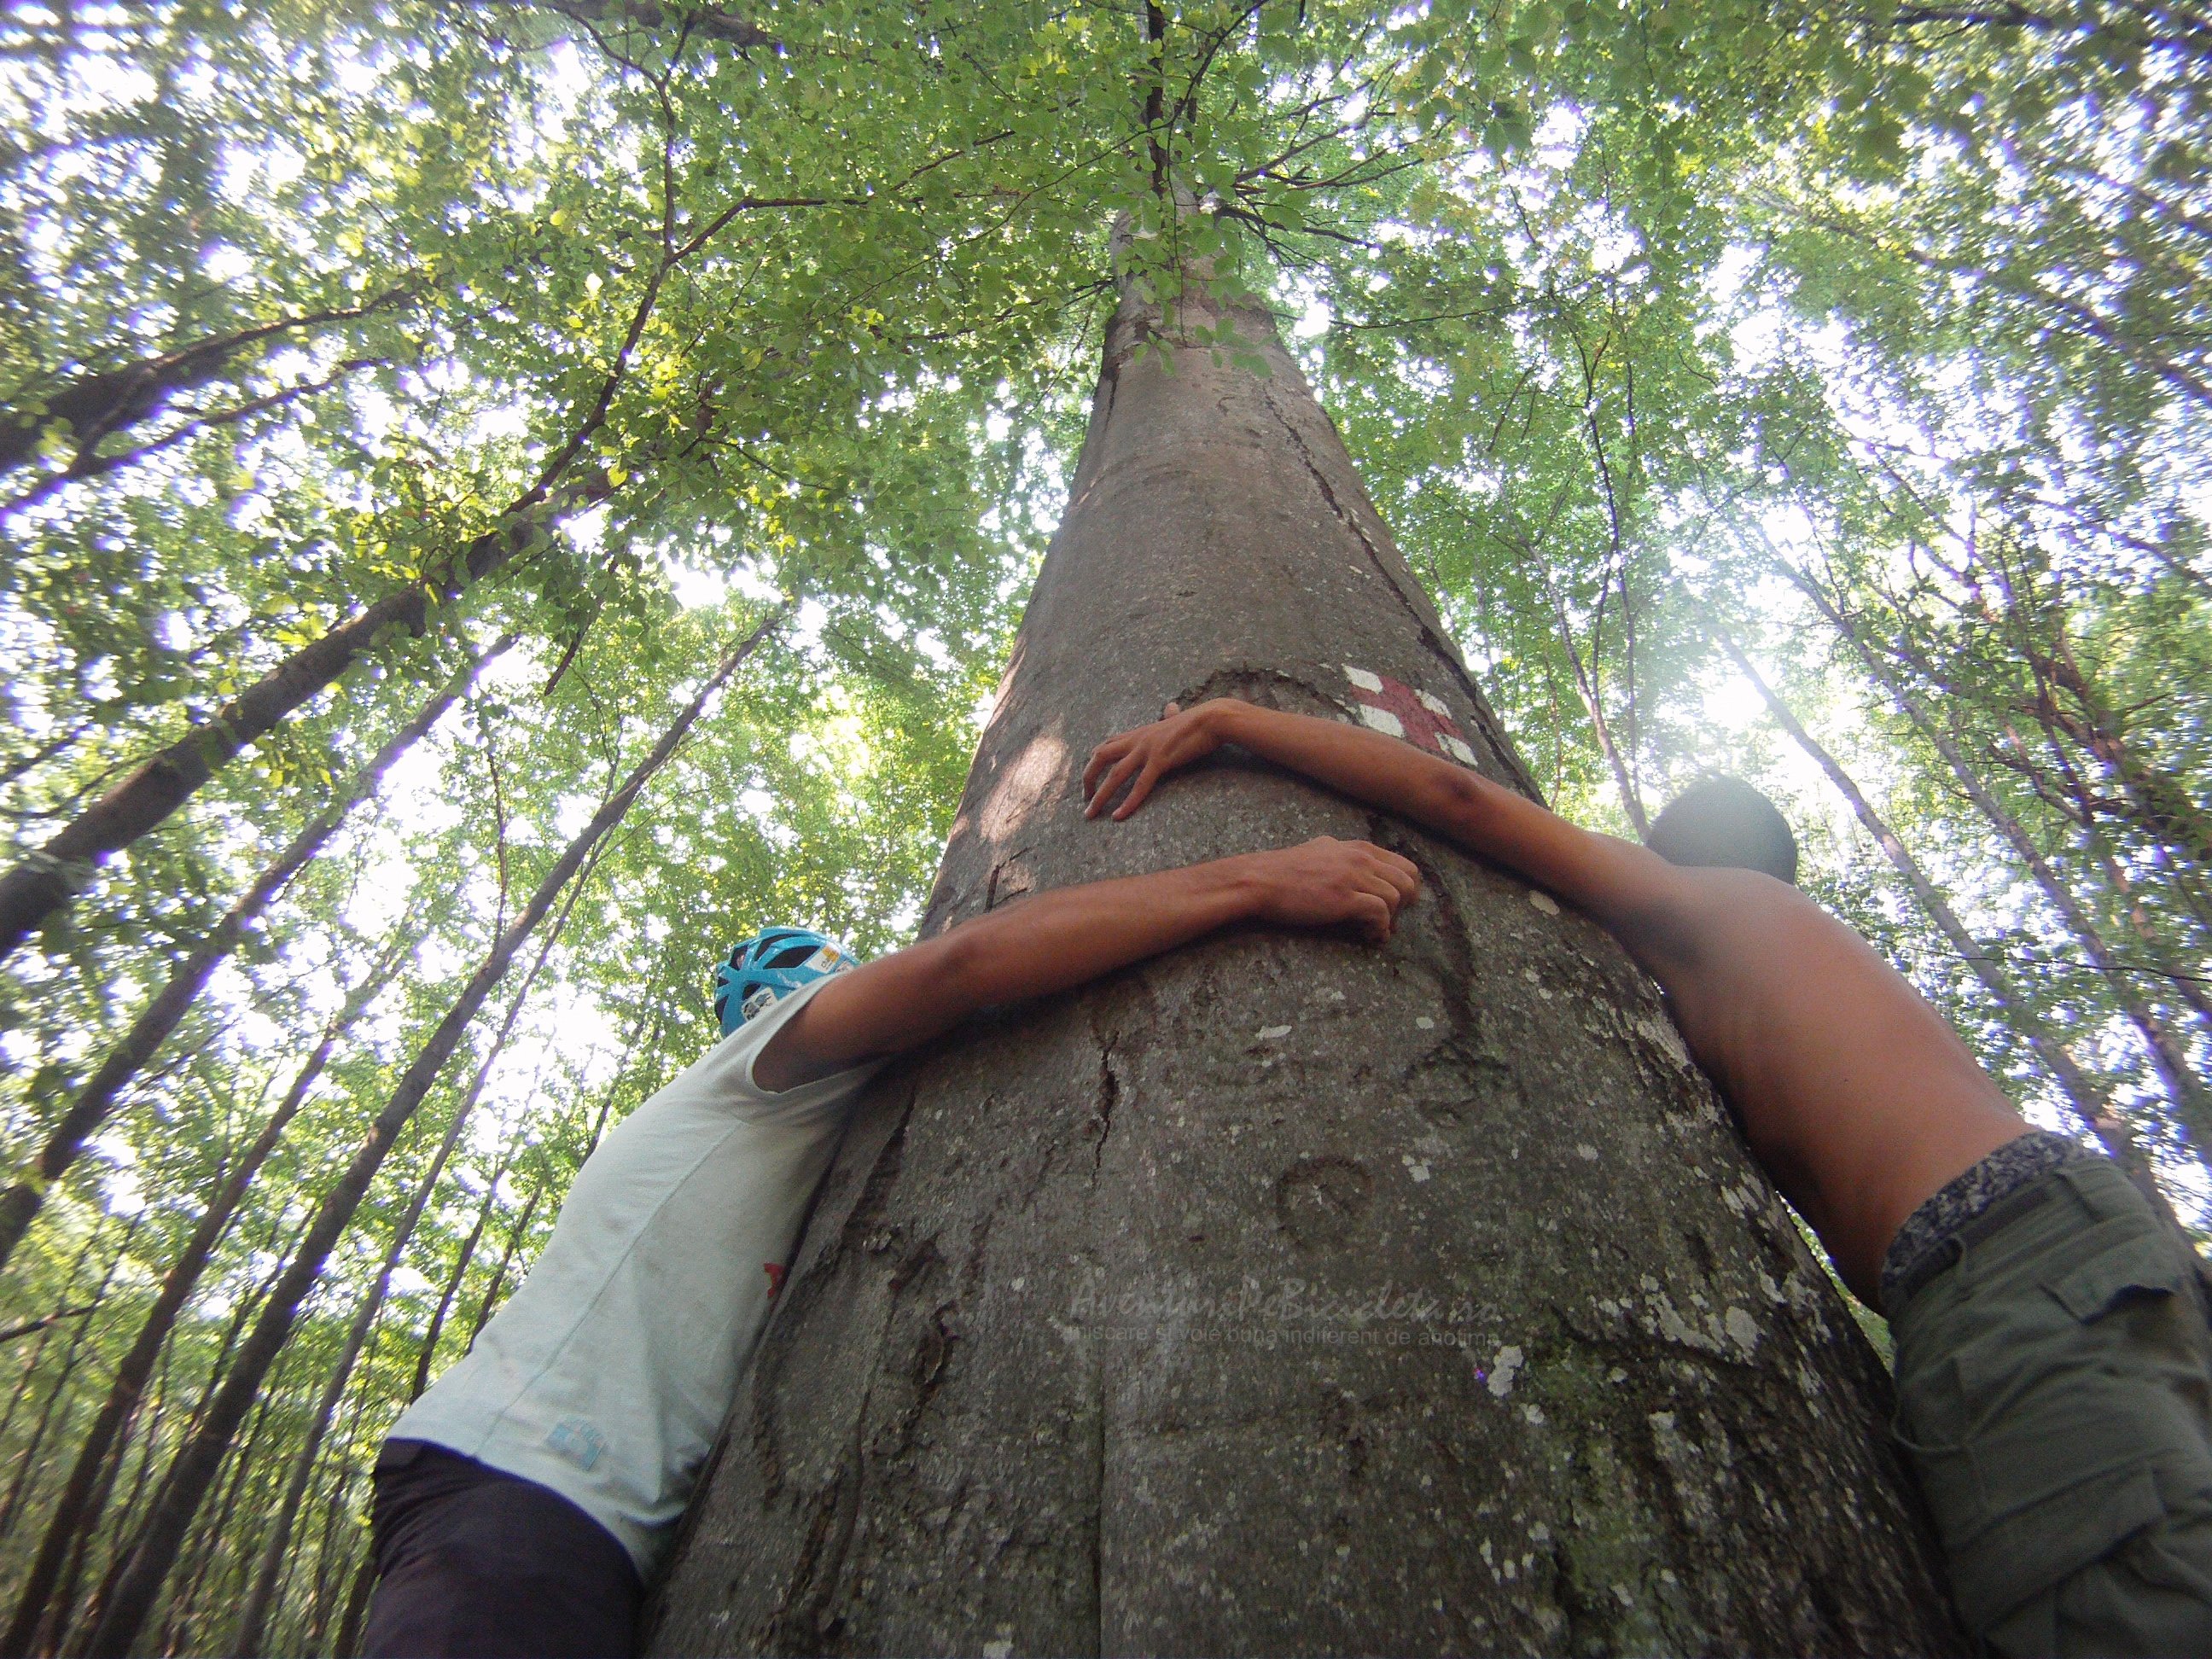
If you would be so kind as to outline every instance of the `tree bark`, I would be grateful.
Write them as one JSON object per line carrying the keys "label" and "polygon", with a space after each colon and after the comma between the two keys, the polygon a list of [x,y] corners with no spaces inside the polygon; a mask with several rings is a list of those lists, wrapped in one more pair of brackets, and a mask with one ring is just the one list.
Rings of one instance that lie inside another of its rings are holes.
{"label": "tree bark", "polygon": [[429,732],[486,664],[511,647],[514,637],[507,635],[480,655],[471,656],[349,781],[348,786],[306,825],[267,866],[199,945],[177,964],[162,988],[107,1054],[46,1137],[30,1176],[0,1193],[0,1270],[3,1270],[44,1202],[45,1194],[75,1163],[84,1146],[112,1113],[118,1097],[185,1018],[215,971],[245,940],[248,930],[292,879],[317,855],[357,804],[375,790],[386,771]]}
{"label": "tree bark", "polygon": [[787,604],[774,611],[726,656],[650,750],[561,854],[514,921],[503,931],[400,1079],[344,1172],[318,1206],[293,1260],[288,1264],[203,1419],[183,1449],[90,1638],[87,1651],[96,1659],[118,1659],[133,1645],[228,1447],[292,1328],[293,1322],[396,1139],[429,1091],[481,1006],[572,878],[691,730],[708,702],[788,612]]}
{"label": "tree bark", "polygon": [[1715,1651],[1881,1654],[1958,1649],[1916,1505],[1886,1442],[1886,1376],[1641,975],[1595,925],[1442,842],[1232,755],[1174,781],[1127,825],[1084,820],[1073,786],[1093,742],[1181,702],[1231,692],[1292,709],[1394,724],[1533,794],[1533,787],[1262,309],[1187,294],[1183,325],[1234,324],[1235,351],[1160,339],[1158,311],[1132,285],[1111,325],[1084,452],[959,811],[922,930],[929,933],[1025,891],[1330,835],[1379,838],[1421,866],[1425,890],[1380,951],[1335,939],[1237,931],[964,1030],[879,1079],[862,1098],[677,1548],[648,1641],[656,1653]]}

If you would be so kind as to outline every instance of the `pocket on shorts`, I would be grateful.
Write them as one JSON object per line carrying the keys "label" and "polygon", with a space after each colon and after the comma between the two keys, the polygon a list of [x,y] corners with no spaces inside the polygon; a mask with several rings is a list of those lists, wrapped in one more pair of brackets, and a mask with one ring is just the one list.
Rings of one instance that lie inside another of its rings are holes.
{"label": "pocket on shorts", "polygon": [[1954,1601],[1969,1630],[1981,1634],[2015,1609],[2116,1550],[2131,1536],[2161,1522],[2166,1510],[2152,1469],[2139,1467],[2104,1471],[2037,1498],[1994,1518],[1969,1540],[1951,1543],[1949,1568]]}
{"label": "pocket on shorts", "polygon": [[2132,1299],[2173,1295],[2184,1289],[2183,1266],[2174,1248],[2159,1234],[2136,1233],[2119,1238],[2077,1267],[2045,1281],[2045,1287],[2070,1315],[2084,1324],[2094,1323]]}
{"label": "pocket on shorts", "polygon": [[2081,1236],[2067,1265],[2057,1264],[2001,1291],[2001,1316],[1980,1320],[1980,1328],[1953,1351],[1964,1438],[1997,1428],[2027,1411],[2039,1414],[2053,1389],[2104,1394],[2111,1376],[2125,1374],[2152,1357],[2139,1347],[2144,1334],[2139,1320],[2112,1316],[2148,1304],[2168,1304],[2184,1285],[2181,1265],[2162,1237],[2130,1224],[2106,1222]]}

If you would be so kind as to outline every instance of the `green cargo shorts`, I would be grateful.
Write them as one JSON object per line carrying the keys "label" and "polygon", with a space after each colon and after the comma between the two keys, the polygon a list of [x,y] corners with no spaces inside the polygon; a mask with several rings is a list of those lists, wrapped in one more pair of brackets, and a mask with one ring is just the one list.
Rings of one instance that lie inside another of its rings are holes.
{"label": "green cargo shorts", "polygon": [[1957,1611],[1984,1650],[2000,1655],[2212,1655],[2212,1342],[2193,1266],[2116,1166],[2100,1158],[2067,1164],[2035,1179],[1961,1231],[1956,1263],[1926,1279],[1890,1313],[1897,1358],[1897,1439],[1917,1477],[1947,1558]]}

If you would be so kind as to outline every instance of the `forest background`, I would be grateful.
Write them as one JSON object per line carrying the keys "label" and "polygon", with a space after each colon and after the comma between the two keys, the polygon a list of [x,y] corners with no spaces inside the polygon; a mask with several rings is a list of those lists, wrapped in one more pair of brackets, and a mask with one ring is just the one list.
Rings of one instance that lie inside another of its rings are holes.
{"label": "forest background", "polygon": [[[368,1465],[384,1429],[519,1281],[594,1138],[710,1043],[713,958],[759,925],[801,921],[876,952],[909,935],[1073,458],[1112,291],[1106,228],[1127,211],[1160,272],[1194,253],[1272,301],[1370,488],[1556,809],[1631,836],[1676,787],[1715,769],[1758,781],[1799,825],[1810,890],[1864,933],[1949,1015],[2031,1117],[2113,1149],[2203,1237],[2211,1222],[2212,523],[2212,12],[2195,0],[1779,6],[1748,0],[1165,3],[1098,0],[163,3],[0,4],[0,641],[6,672],[0,799],[13,848],[0,892],[0,1607],[8,1650],[345,1650],[361,1612]],[[166,1528],[173,1556],[143,1630],[98,1626],[131,1553]],[[1164,179],[1203,211],[1163,223]]]}

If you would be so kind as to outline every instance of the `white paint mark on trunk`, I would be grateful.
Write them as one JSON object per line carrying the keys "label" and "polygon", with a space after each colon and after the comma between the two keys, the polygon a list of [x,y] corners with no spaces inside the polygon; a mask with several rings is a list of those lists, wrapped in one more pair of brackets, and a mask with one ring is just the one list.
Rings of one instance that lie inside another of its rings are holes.
{"label": "white paint mark on trunk", "polygon": [[1406,736],[1405,727],[1395,714],[1371,704],[1360,703],[1358,710],[1360,720],[1372,728],[1392,737],[1402,738]]}
{"label": "white paint mark on trunk", "polygon": [[1499,1349],[1493,1359],[1487,1380],[1487,1388],[1495,1397],[1503,1399],[1510,1395],[1519,1370],[1524,1363],[1523,1351],[1516,1345],[1505,1345]]}

